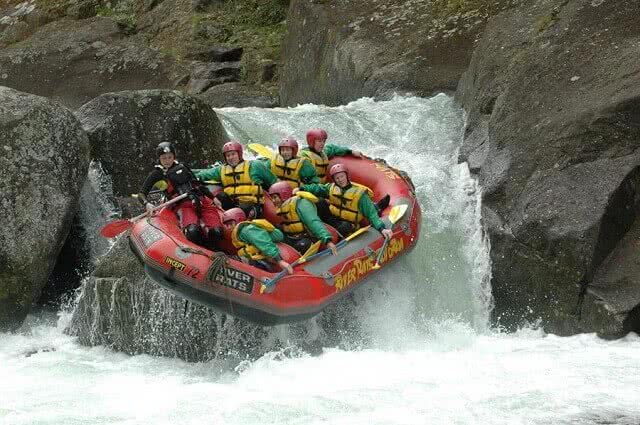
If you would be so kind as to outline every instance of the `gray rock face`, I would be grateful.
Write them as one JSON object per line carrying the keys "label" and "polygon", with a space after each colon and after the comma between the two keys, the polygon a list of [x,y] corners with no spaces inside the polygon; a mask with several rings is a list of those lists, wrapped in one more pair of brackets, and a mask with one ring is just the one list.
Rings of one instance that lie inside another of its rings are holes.
{"label": "gray rock face", "polygon": [[192,94],[199,94],[205,91],[209,88],[216,85],[232,82],[237,82],[240,80],[241,68],[240,62],[193,62],[191,77],[187,87],[188,92]]}
{"label": "gray rock face", "polygon": [[281,88],[280,95],[282,106],[289,106],[310,102],[330,105],[343,104],[364,96],[386,97],[395,92],[428,95],[436,91],[454,90],[461,75],[469,63],[475,39],[483,20],[474,17],[469,24],[458,23],[459,31],[447,31],[434,21],[430,2],[407,0],[382,1],[354,0],[347,2],[311,2],[304,0],[292,0],[288,20],[288,33],[283,48],[284,65],[281,74]]}
{"label": "gray rock face", "polygon": [[278,106],[278,98],[267,93],[239,83],[227,83],[214,86],[198,96],[202,100],[212,107],[216,108],[231,107],[249,107],[272,108]]}
{"label": "gray rock face", "polygon": [[79,194],[87,173],[89,158],[89,143],[86,135],[72,113],[56,103],[41,97],[23,93],[4,87],[0,87],[0,143],[2,147],[0,158],[0,208],[2,219],[0,234],[0,331],[16,329],[27,315],[33,302],[37,299],[55,263],[56,258],[65,240],[78,206]]}
{"label": "gray rock face", "polygon": [[205,161],[212,162],[221,158],[221,148],[226,139],[226,134],[215,112],[201,100],[181,92],[164,90],[144,90],[104,94],[82,106],[76,113],[90,139],[92,158],[100,161],[105,171],[112,177],[114,195],[119,196],[127,196],[138,191],[142,183],[156,161],[155,147],[161,142],[170,141],[176,145],[178,152],[178,159],[190,166],[203,167]]}
{"label": "gray rock face", "polygon": [[82,21],[62,20],[47,24],[26,40],[0,50],[0,84],[31,93],[53,98],[72,108],[76,108],[102,93],[123,90],[154,88],[174,88],[178,76],[187,72],[171,59],[154,50],[127,42],[117,24],[109,18],[96,17]]}
{"label": "gray rock face", "polygon": [[[538,0],[516,10],[504,13],[490,22],[459,85],[457,96],[468,112],[468,126],[461,157],[478,176],[483,187],[484,217],[492,247],[493,275],[492,284],[496,305],[494,316],[501,325],[514,326],[540,319],[547,330],[563,335],[583,331],[614,335],[624,331],[625,316],[639,304],[638,279],[629,265],[624,277],[612,275],[606,257],[629,249],[622,237],[631,229],[640,209],[640,64],[638,60],[640,37],[640,2],[587,2],[575,0]],[[590,285],[581,316],[574,315],[580,282]],[[627,298],[624,304],[613,299],[619,297]],[[608,291],[597,289],[607,285]]]}
{"label": "gray rock face", "polygon": [[214,46],[188,53],[185,58],[197,61],[208,62],[236,62],[240,61],[243,54],[243,47],[234,47]]}

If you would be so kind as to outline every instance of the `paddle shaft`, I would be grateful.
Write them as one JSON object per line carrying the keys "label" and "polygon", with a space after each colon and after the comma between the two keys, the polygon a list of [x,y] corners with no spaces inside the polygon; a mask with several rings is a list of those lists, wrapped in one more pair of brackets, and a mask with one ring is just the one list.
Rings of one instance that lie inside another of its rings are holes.
{"label": "paddle shaft", "polygon": [[180,201],[184,199],[188,196],[188,192],[183,194],[166,202],[155,207],[150,211],[146,211],[143,213],[137,216],[130,219],[128,220],[132,223],[133,223],[143,218],[149,214],[150,212],[154,212],[162,208]]}
{"label": "paddle shaft", "polygon": [[[368,231],[373,226],[369,225],[358,230],[346,238],[336,244],[336,249],[340,248],[356,237]],[[406,211],[407,207],[403,205],[404,206],[394,206],[392,209],[392,213],[397,207],[396,214],[390,214],[389,218],[392,226],[403,216]],[[301,262],[307,262],[325,255],[331,252],[330,247],[309,257],[304,260],[304,256],[295,261],[291,266],[293,267],[297,265]],[[284,269],[272,279],[264,284],[265,287],[270,287],[272,286],[287,273]],[[380,252],[383,252],[386,245],[390,239],[386,239]],[[379,253],[379,258],[382,256]]]}
{"label": "paddle shaft", "polygon": [[[269,281],[268,281],[263,284],[267,287],[273,286],[275,283],[287,274],[287,270],[283,270],[277,274],[274,278]],[[294,261],[291,265],[292,268],[298,265],[301,259],[297,259],[299,260]]]}
{"label": "paddle shaft", "polygon": [[373,266],[375,270],[376,269],[380,267],[380,262],[383,254],[391,238],[385,238],[385,240],[377,256],[375,265]]}

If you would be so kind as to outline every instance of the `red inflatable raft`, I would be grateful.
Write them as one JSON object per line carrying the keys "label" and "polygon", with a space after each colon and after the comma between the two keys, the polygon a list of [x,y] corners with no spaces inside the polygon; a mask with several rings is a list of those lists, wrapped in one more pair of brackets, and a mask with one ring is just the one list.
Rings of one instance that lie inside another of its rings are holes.
{"label": "red inflatable raft", "polygon": [[[154,216],[135,223],[129,236],[131,248],[143,264],[146,274],[157,283],[181,296],[260,325],[273,325],[304,320],[313,316],[366,281],[369,275],[376,272],[373,268],[378,251],[382,247],[384,239],[377,230],[370,228],[341,247],[338,256],[325,255],[295,267],[293,275],[286,275],[267,291],[260,292],[261,284],[277,275],[243,263],[218,252],[213,252],[189,242],[179,229],[176,217],[169,206]],[[390,206],[381,214],[384,222],[389,225],[388,213],[394,205],[407,205],[406,212],[393,228],[394,234],[381,257],[382,267],[412,249],[417,242],[420,230],[421,212],[412,183],[403,173],[389,167],[384,162],[342,156],[331,161],[331,165],[338,162],[348,165],[352,180],[372,188],[375,202],[386,194],[391,196]],[[285,260],[292,262],[300,256],[296,251],[284,244],[280,244],[280,251]],[[273,205],[267,200],[265,216],[274,224],[278,222]]]}

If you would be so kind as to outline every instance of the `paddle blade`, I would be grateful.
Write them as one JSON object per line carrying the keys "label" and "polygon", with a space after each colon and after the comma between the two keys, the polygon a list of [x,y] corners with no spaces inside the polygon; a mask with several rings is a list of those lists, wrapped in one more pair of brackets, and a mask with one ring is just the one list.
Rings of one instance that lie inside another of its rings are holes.
{"label": "paddle blade", "polygon": [[344,239],[344,241],[349,241],[353,239],[361,234],[366,232],[371,226],[370,225],[365,227],[364,227],[356,231]]}
{"label": "paddle blade", "polygon": [[404,204],[400,205],[397,205],[392,208],[389,214],[389,219],[391,223],[395,223],[399,221],[406,212],[408,208],[408,205]]}
{"label": "paddle blade", "polygon": [[304,263],[307,259],[308,258],[318,252],[319,249],[321,244],[321,241],[317,241],[309,247],[305,253],[298,259],[297,263],[299,264]]}
{"label": "paddle blade", "polygon": [[246,146],[250,149],[250,150],[257,154],[266,158],[270,159],[273,157],[273,153],[271,149],[269,147],[256,143],[251,143]]}
{"label": "paddle blade", "polygon": [[124,219],[116,220],[106,224],[106,225],[101,228],[100,233],[103,237],[108,238],[112,238],[120,234],[129,229],[132,225],[131,221]]}
{"label": "paddle blade", "polygon": [[266,289],[266,285],[265,284],[261,284],[260,290],[260,294],[263,294]]}
{"label": "paddle blade", "polygon": [[373,267],[372,265],[372,270],[375,270],[380,269],[380,266],[377,262],[376,265],[375,263]]}

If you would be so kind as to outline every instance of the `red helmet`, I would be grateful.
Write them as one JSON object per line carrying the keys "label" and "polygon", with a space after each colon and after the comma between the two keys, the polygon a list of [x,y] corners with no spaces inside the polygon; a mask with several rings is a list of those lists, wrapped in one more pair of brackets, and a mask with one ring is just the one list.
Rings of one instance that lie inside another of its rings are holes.
{"label": "red helmet", "polygon": [[238,152],[239,158],[242,162],[243,158],[243,148],[241,144],[237,141],[235,139],[224,144],[222,149],[223,155],[224,156],[226,160],[226,153],[231,151],[235,151]]}
{"label": "red helmet", "polygon": [[349,173],[347,167],[344,165],[339,163],[332,166],[329,171],[329,174],[333,180],[334,175],[339,173],[341,172],[345,172],[347,176],[347,178],[349,177]]}
{"label": "red helmet", "polygon": [[326,140],[328,136],[326,131],[322,129],[318,128],[314,128],[307,131],[306,135],[306,139],[309,146],[313,148],[314,146],[315,141],[320,140],[324,141]]}
{"label": "red helmet", "polygon": [[237,224],[246,220],[246,216],[243,210],[239,208],[235,207],[237,208],[232,208],[224,212],[223,215],[222,219],[223,223],[226,223],[230,221],[235,221],[236,223]]}
{"label": "red helmet", "polygon": [[288,199],[292,196],[292,187],[288,182],[284,181],[280,181],[275,183],[270,187],[268,191],[269,195],[273,195],[275,194],[279,195],[280,199],[284,201]]}
{"label": "red helmet", "polygon": [[292,137],[286,137],[282,139],[278,145],[278,151],[280,151],[280,148],[284,147],[288,147],[292,148],[293,152],[292,156],[296,158],[298,151],[298,143],[296,139]]}

